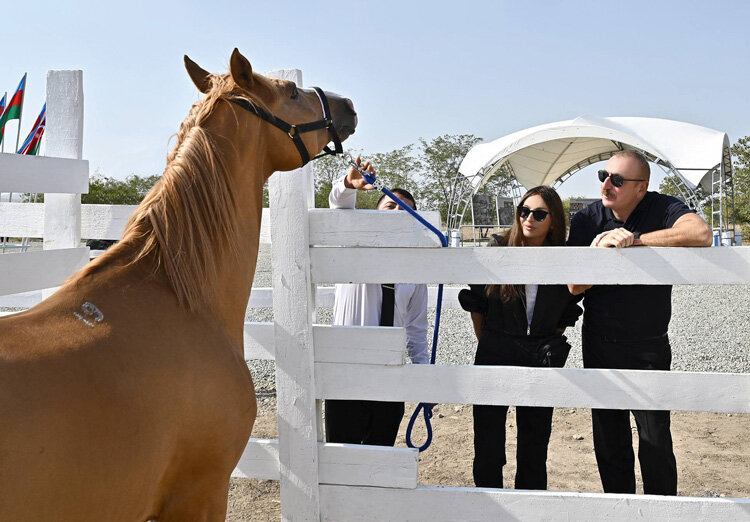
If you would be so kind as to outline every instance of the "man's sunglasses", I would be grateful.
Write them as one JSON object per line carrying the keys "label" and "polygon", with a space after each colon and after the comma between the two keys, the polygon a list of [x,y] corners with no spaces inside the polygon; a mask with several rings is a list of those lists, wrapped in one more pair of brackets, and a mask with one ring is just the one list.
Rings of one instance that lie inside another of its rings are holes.
{"label": "man's sunglasses", "polygon": [[533,214],[535,220],[539,222],[543,222],[551,212],[543,209],[537,209],[533,210],[527,207],[522,205],[517,207],[517,213],[520,218],[525,219]]}
{"label": "man's sunglasses", "polygon": [[621,187],[625,181],[649,181],[645,179],[631,179],[625,178],[618,174],[611,174],[604,170],[599,170],[598,173],[599,180],[603,183],[608,177],[610,177],[612,185],[616,187]]}

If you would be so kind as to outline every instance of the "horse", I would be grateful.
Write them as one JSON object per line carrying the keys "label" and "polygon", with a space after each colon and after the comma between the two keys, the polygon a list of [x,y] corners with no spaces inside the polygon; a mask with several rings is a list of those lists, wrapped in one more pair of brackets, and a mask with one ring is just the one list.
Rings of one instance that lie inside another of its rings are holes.
{"label": "horse", "polygon": [[129,219],[120,242],[67,280],[59,290],[32,309],[0,319],[0,499],[0,521],[216,521],[225,519],[230,476],[247,443],[258,411],[252,379],[243,356],[243,324],[257,260],[264,182],[273,172],[293,170],[324,149],[332,138],[346,139],[355,129],[358,120],[351,100],[329,93],[297,88],[293,82],[267,78],[254,72],[249,61],[236,49],[231,55],[229,74],[210,74],[185,56],[186,71],[204,97],[195,103],[180,128],[163,176]]}

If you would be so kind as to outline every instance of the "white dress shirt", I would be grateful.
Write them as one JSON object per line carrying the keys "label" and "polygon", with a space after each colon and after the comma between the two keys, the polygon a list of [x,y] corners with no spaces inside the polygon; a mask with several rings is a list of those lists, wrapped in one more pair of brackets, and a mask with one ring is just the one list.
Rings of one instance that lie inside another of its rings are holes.
{"label": "white dress shirt", "polygon": [[530,326],[532,322],[536,298],[538,290],[538,285],[534,284],[526,284],[525,287],[525,308],[526,312],[528,329],[530,330]]}
{"label": "white dress shirt", "polygon": [[[430,363],[430,354],[426,338],[427,332],[427,287],[423,284],[395,284],[394,301],[394,316],[393,327],[405,327],[406,331],[408,355],[414,363]],[[332,325],[379,326],[382,304],[382,289],[380,284],[337,284],[335,288],[335,298]],[[329,198],[329,204],[332,209],[355,209],[357,190],[346,188],[343,177],[334,182]]]}

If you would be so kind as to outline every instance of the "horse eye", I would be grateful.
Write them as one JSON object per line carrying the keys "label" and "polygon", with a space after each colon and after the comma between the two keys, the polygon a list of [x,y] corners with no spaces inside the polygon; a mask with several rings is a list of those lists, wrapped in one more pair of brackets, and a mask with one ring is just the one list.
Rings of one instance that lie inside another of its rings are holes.
{"label": "horse eye", "polygon": [[296,87],[294,87],[292,92],[290,96],[291,99],[297,99],[299,94],[299,93]]}

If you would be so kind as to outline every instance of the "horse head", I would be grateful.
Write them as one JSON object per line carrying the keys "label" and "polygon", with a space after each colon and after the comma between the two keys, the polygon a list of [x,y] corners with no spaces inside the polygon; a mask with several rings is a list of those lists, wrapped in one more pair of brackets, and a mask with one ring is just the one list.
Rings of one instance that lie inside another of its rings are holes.
{"label": "horse head", "polygon": [[235,48],[231,56],[229,74],[215,75],[206,71],[185,55],[185,65],[189,75],[198,89],[205,94],[234,102],[227,104],[235,109],[242,106],[246,111],[233,111],[232,119],[241,123],[241,118],[246,118],[249,126],[257,125],[256,119],[261,119],[270,124],[265,137],[267,141],[268,163],[276,171],[292,170],[301,166],[323,150],[329,142],[338,140],[343,141],[356,131],[357,117],[352,101],[337,94],[319,90],[298,88],[292,81],[267,78],[253,71],[250,62]]}

